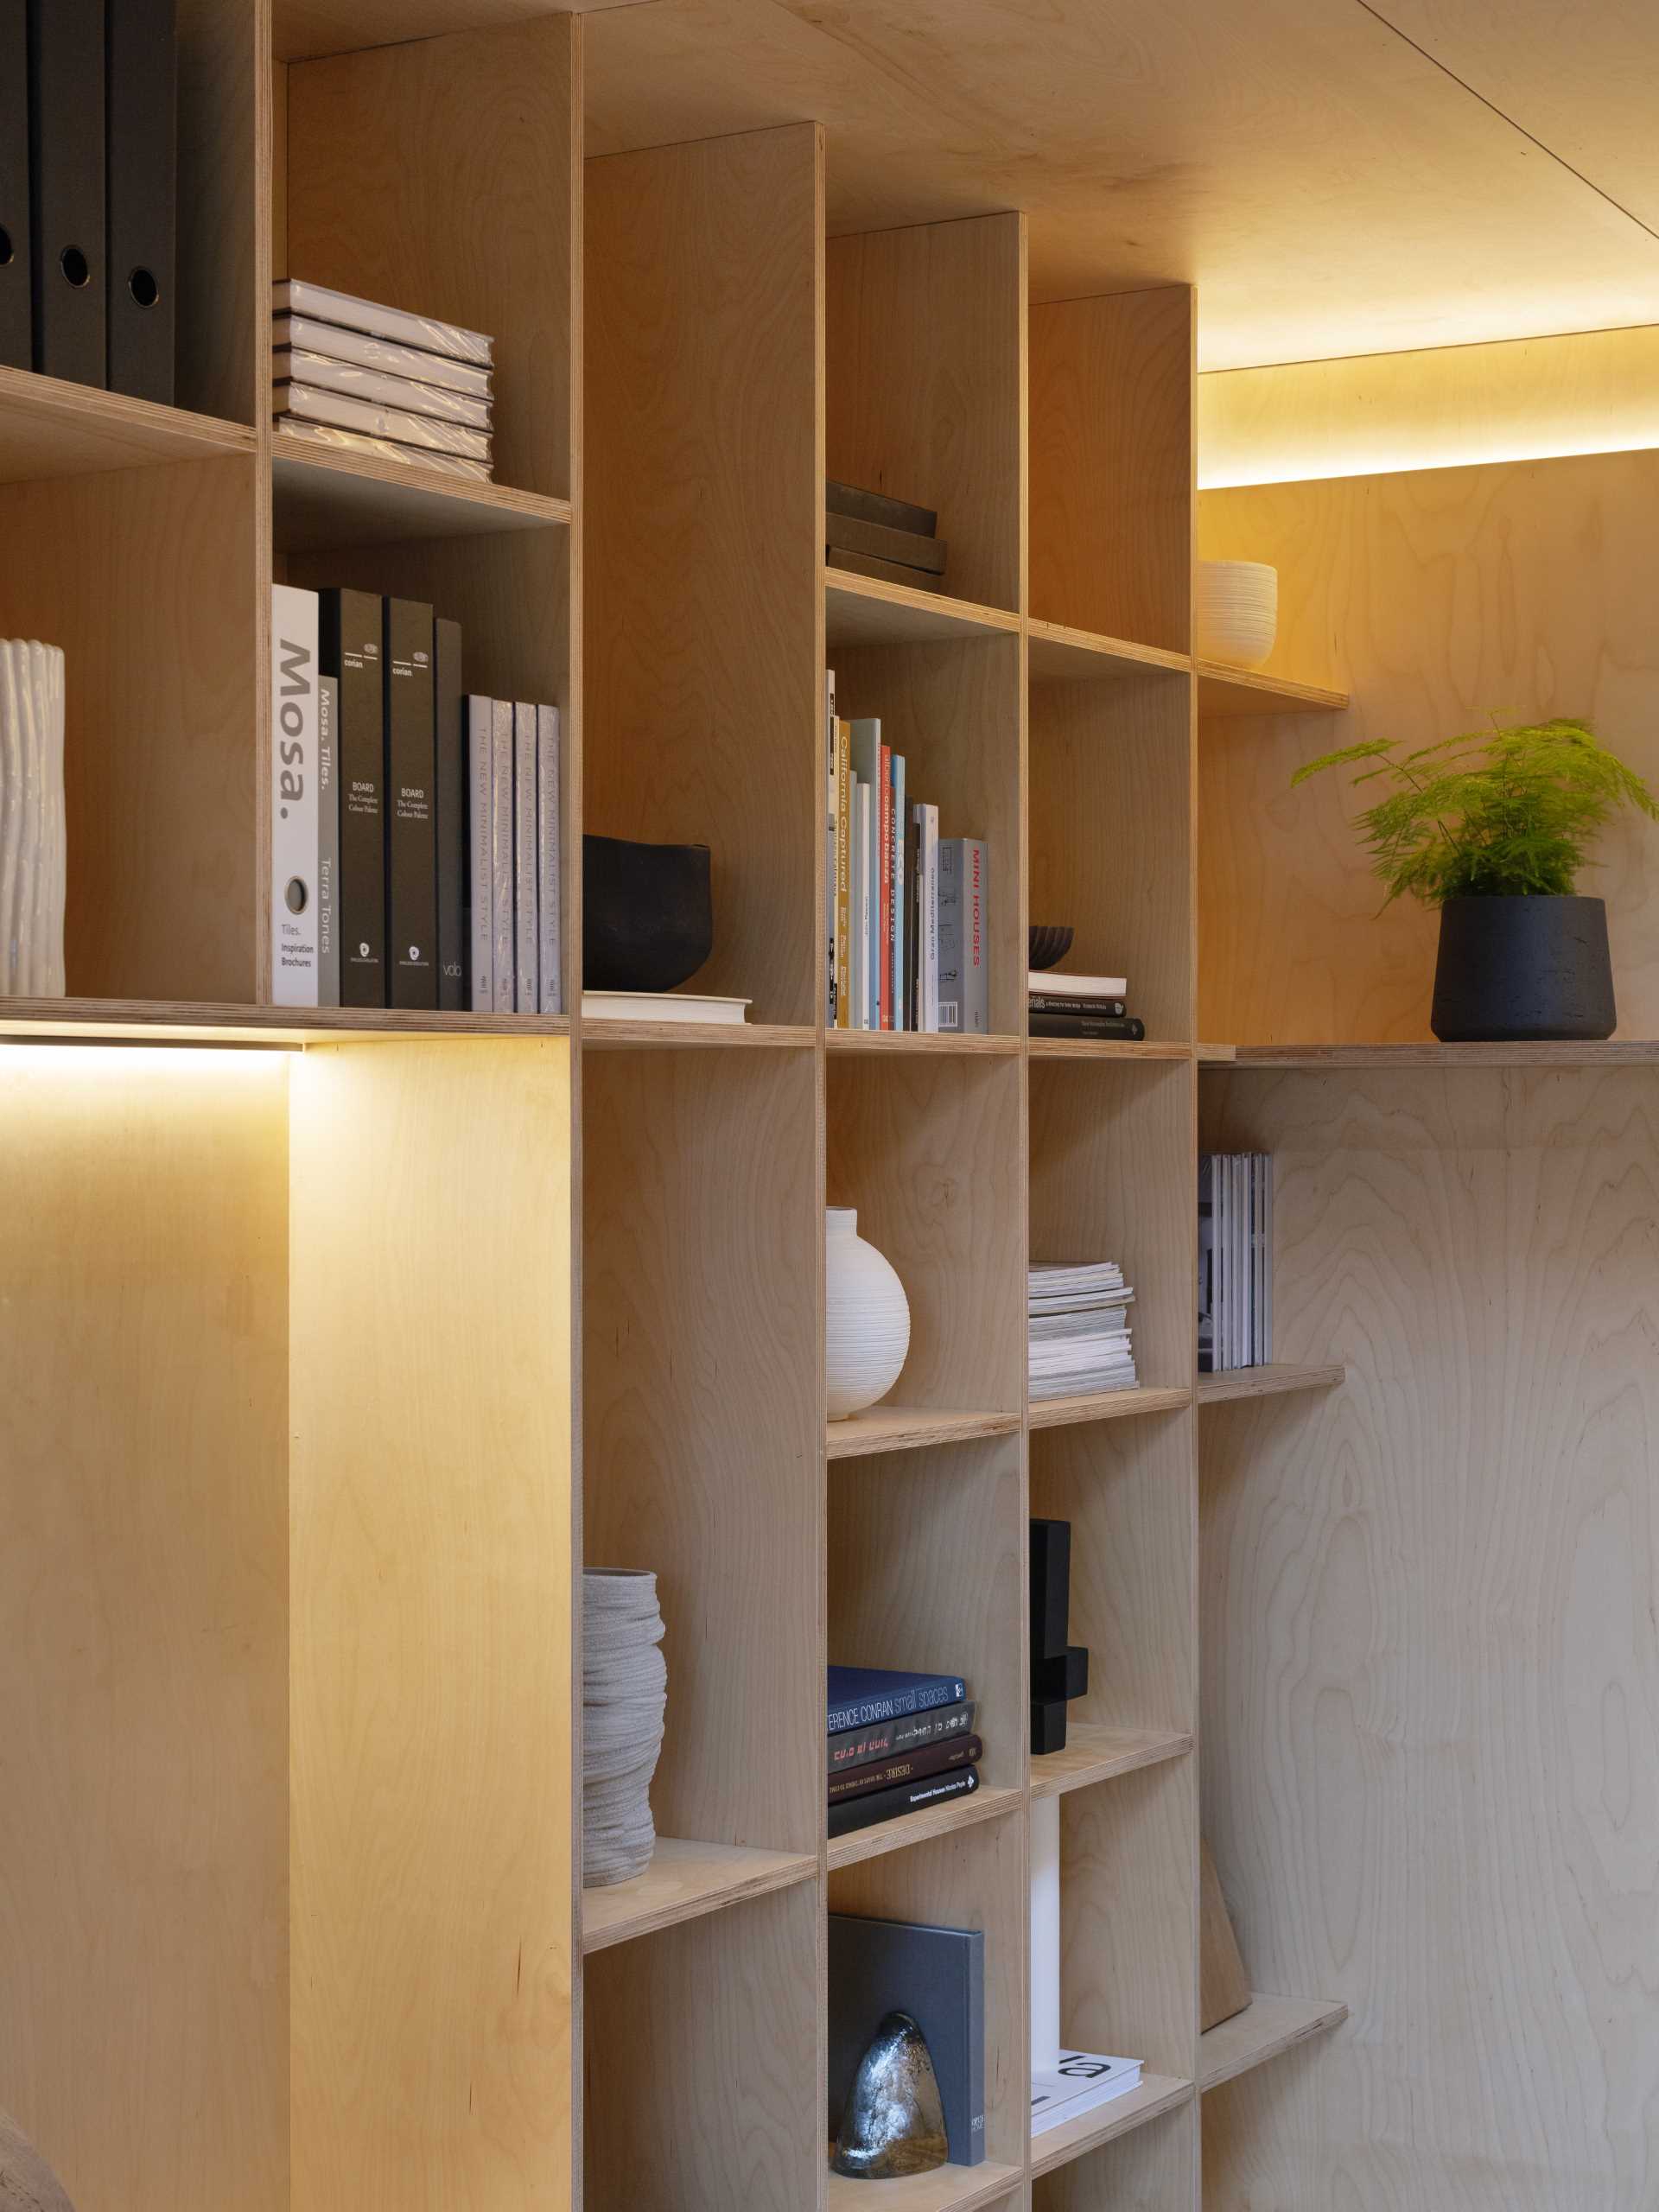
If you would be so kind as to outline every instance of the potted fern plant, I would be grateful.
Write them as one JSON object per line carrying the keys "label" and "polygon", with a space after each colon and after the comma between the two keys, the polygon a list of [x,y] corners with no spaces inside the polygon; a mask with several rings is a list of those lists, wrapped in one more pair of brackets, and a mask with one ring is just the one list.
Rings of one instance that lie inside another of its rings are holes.
{"label": "potted fern plant", "polygon": [[1293,784],[1338,767],[1359,767],[1357,786],[1381,784],[1383,794],[1361,815],[1363,839],[1389,900],[1408,893],[1440,910],[1440,935],[1430,1027],[1441,1041],[1605,1039],[1617,1026],[1605,904],[1574,889],[1596,833],[1623,807],[1659,817],[1659,806],[1643,779],[1603,745],[1583,721],[1560,719],[1448,739],[1406,753],[1392,740],[1373,740],[1325,755],[1297,771]]}

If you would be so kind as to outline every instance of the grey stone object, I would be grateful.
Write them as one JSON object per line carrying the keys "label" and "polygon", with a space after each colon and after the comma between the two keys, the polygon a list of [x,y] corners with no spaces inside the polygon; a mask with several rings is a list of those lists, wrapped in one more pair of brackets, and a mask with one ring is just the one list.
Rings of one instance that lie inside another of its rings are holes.
{"label": "grey stone object", "polygon": [[931,2171],[947,2163],[948,2151],[942,2101],[932,2060],[922,2032],[912,2016],[896,2010],[885,2015],[861,2060],[842,2116],[831,2168],[843,2177],[874,2181],[896,2178]]}
{"label": "grey stone object", "polygon": [[0,2109],[0,2212],[73,2212],[73,2203],[51,2171],[10,2115]]}

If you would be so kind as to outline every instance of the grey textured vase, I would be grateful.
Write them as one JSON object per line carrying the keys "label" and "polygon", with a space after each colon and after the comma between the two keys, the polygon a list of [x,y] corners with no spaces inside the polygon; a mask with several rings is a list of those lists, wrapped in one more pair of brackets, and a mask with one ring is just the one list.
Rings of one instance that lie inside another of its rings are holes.
{"label": "grey textured vase", "polygon": [[583,1575],[583,1884],[588,1887],[607,1886],[635,1878],[650,1864],[656,1841],[648,1793],[663,1744],[667,1669],[660,1645],[664,1630],[656,1594],[656,1577],[649,1572],[588,1570]]}
{"label": "grey textured vase", "polygon": [[948,2162],[948,2145],[940,2092],[930,2051],[918,2024],[909,2014],[896,2011],[885,2015],[861,2062],[842,2118],[831,2170],[845,2177],[876,2181],[931,2171]]}
{"label": "grey textured vase", "polygon": [[0,2212],[73,2212],[73,2206],[53,2172],[8,2113],[0,2110]]}
{"label": "grey textured vase", "polygon": [[0,995],[63,996],[66,988],[64,952],[67,850],[64,769],[65,660],[61,649],[31,640],[0,640]]}
{"label": "grey textured vase", "polygon": [[1596,1040],[1611,1037],[1617,1021],[1605,904],[1599,899],[1577,896],[1453,898],[1443,905],[1430,1027],[1441,1041]]}

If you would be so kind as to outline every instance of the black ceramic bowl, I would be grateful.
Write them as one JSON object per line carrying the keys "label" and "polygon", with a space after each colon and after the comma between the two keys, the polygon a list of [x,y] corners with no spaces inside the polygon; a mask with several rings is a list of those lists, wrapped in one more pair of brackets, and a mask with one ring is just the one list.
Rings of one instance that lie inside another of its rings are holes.
{"label": "black ceramic bowl", "polygon": [[707,845],[653,845],[587,835],[583,839],[583,986],[594,990],[667,992],[690,979],[709,958],[713,943],[710,850]]}
{"label": "black ceramic bowl", "polygon": [[1055,966],[1071,950],[1074,938],[1074,929],[1069,925],[1030,925],[1028,934],[1028,966],[1033,971],[1046,970]]}

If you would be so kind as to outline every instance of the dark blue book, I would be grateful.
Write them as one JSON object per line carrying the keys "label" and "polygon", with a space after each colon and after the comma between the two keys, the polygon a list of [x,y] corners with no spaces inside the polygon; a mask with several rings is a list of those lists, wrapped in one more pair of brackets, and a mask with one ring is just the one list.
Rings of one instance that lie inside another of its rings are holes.
{"label": "dark blue book", "polygon": [[966,1683],[958,1676],[830,1665],[828,1669],[828,1732],[833,1734],[846,1729],[863,1727],[964,1700],[968,1694]]}
{"label": "dark blue book", "polygon": [[984,2028],[984,1933],[831,1914],[829,1918],[829,2127],[833,2139],[863,2053],[884,2014],[895,2009],[910,2014],[923,2032],[938,2079],[950,2159],[958,2165],[975,2165],[985,2158]]}

